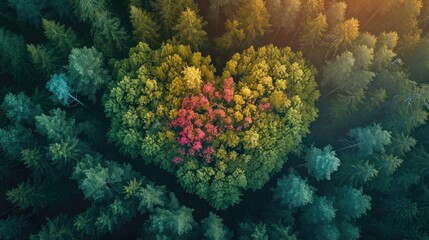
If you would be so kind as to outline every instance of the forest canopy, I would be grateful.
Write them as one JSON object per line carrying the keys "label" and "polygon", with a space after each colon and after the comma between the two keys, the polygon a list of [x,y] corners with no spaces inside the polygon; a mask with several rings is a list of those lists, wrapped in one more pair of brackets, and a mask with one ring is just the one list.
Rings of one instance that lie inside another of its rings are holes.
{"label": "forest canopy", "polygon": [[209,240],[238,239],[319,239],[323,240],[386,239],[429,239],[428,181],[429,163],[429,0],[387,0],[373,1],[351,0],[102,0],[98,1],[78,0],[4,0],[0,5],[0,193],[0,239],[205,239]]}

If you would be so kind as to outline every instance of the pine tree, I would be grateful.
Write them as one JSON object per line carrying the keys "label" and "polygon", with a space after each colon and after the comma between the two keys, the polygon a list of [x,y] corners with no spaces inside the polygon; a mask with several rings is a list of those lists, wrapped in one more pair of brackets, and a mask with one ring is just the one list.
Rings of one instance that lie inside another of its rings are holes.
{"label": "pine tree", "polygon": [[387,131],[382,129],[381,125],[377,124],[373,124],[373,125],[362,128],[357,128],[349,130],[349,136],[355,139],[353,143],[346,146],[346,148],[357,147],[359,148],[359,154],[363,156],[368,156],[376,152],[381,152],[385,151],[384,146],[391,143],[390,137],[391,139],[391,133]]}
{"label": "pine tree", "polygon": [[340,156],[342,160],[341,166],[340,166],[338,171],[334,174],[333,179],[337,181],[342,184],[347,184],[353,186],[361,186],[366,183],[374,179],[378,175],[378,171],[374,164],[370,163],[368,160],[362,159],[354,155],[349,154],[345,154]]}
{"label": "pine tree", "polygon": [[78,133],[75,124],[75,120],[72,118],[66,118],[66,112],[58,108],[50,111],[48,115],[44,114],[35,117],[36,123],[36,131],[43,136],[45,136],[50,142],[55,143],[59,142],[64,139],[76,137]]}
{"label": "pine tree", "polygon": [[105,0],[72,0],[73,6],[75,10],[76,15],[84,22],[92,23],[92,22],[96,21],[98,12],[99,13],[104,12],[107,10]]}
{"label": "pine tree", "polygon": [[244,30],[240,28],[240,23],[236,20],[230,20],[228,19],[225,23],[225,33],[220,37],[215,39],[216,48],[219,49],[224,49],[224,51],[232,53],[232,52],[243,49],[244,47],[244,41],[246,37]]}
{"label": "pine tree", "polygon": [[327,32],[326,39],[326,45],[328,49],[328,54],[336,54],[342,50],[348,49],[351,45],[353,40],[355,40],[359,35],[359,22],[356,18],[352,18],[338,24],[331,30]]}
{"label": "pine tree", "polygon": [[166,189],[163,187],[154,186],[150,184],[147,184],[144,188],[140,188],[138,192],[137,197],[139,201],[139,205],[138,208],[141,213],[143,213],[147,211],[153,212],[156,207],[162,207],[165,205],[166,199]]}
{"label": "pine tree", "polygon": [[173,27],[178,23],[177,21],[180,16],[182,12],[189,8],[196,13],[198,12],[198,6],[194,0],[156,0],[152,2],[152,6],[158,14],[163,25],[163,30],[166,31],[167,35],[172,35],[173,31]]}
{"label": "pine tree", "polygon": [[64,215],[60,215],[52,219],[48,219],[47,223],[43,225],[39,232],[35,234],[31,235],[30,240],[63,240],[65,239],[70,240],[77,240],[82,238],[75,232],[73,225],[72,218],[68,216]]}
{"label": "pine tree", "polygon": [[340,164],[340,160],[336,156],[335,151],[332,151],[332,147],[329,145],[322,150],[315,147],[311,147],[307,152],[305,159],[307,163],[308,173],[313,176],[319,181],[323,179],[330,180],[331,174],[337,170]]}
{"label": "pine tree", "polygon": [[334,207],[334,203],[332,200],[328,199],[325,197],[315,197],[314,201],[306,207],[302,215],[301,220],[305,225],[312,225],[314,226],[326,224],[333,222],[336,216],[336,210]]}
{"label": "pine tree", "polygon": [[67,67],[68,73],[67,83],[75,89],[75,91],[84,95],[94,102],[97,100],[95,96],[96,92],[110,81],[110,77],[107,72],[103,67],[103,55],[94,48],[84,48],[78,49],[74,48],[69,56],[69,63]]}
{"label": "pine tree", "polygon": [[331,91],[334,91],[347,87],[347,80],[352,73],[355,62],[355,59],[352,52],[347,51],[336,56],[334,60],[327,61],[327,64],[323,67],[322,80],[321,85],[323,86],[330,85],[335,89]]}
{"label": "pine tree", "polygon": [[0,147],[4,154],[8,158],[16,159],[20,157],[20,154],[23,149],[30,148],[35,144],[33,135],[31,129],[26,128],[19,124],[17,124],[8,126],[6,129],[0,129]]}
{"label": "pine tree", "polygon": [[244,30],[245,37],[244,41],[245,43],[245,47],[258,43],[258,40],[262,38],[271,26],[269,22],[270,15],[267,9],[263,0],[250,0],[245,3],[238,11],[235,19],[239,22],[239,28]]}
{"label": "pine tree", "polygon": [[221,19],[223,11],[223,8],[230,6],[232,1],[230,0],[209,0],[210,4],[208,9],[208,13],[207,17],[209,21],[209,23],[216,27],[217,30],[221,24],[222,24]]}
{"label": "pine tree", "polygon": [[346,219],[353,218],[358,218],[364,214],[371,209],[371,196],[365,195],[361,189],[356,189],[352,187],[342,187],[337,190],[336,195],[336,199],[335,206],[338,210],[338,215]]}
{"label": "pine tree", "polygon": [[306,181],[301,178],[293,173],[288,174],[277,180],[277,185],[274,191],[274,198],[279,200],[281,204],[286,205],[290,208],[294,208],[304,206],[309,203],[313,202],[313,198],[314,192],[313,188],[306,183]]}
{"label": "pine tree", "polygon": [[230,233],[227,227],[222,223],[222,219],[217,215],[211,212],[210,212],[208,217],[204,219],[201,221],[202,227],[204,231],[204,236],[206,240],[219,240],[230,239]]}
{"label": "pine tree", "polygon": [[204,44],[207,40],[207,33],[203,29],[207,22],[203,22],[203,19],[198,17],[196,13],[192,10],[190,8],[186,8],[186,10],[182,12],[178,20],[178,22],[173,28],[174,33],[174,37],[176,37],[179,42],[185,45],[190,45],[194,50],[198,51]]}
{"label": "pine tree", "polygon": [[294,30],[296,26],[296,21],[298,17],[301,10],[302,4],[300,0],[267,0],[265,3],[268,11],[270,15],[270,22],[273,27],[281,29],[282,33],[286,34]]}
{"label": "pine tree", "polygon": [[78,47],[79,45],[76,34],[74,32],[71,28],[67,28],[59,23],[52,20],[43,19],[42,22],[45,36],[46,36],[53,48],[51,51],[55,51],[55,55],[61,55],[64,57],[68,56],[72,48]]}
{"label": "pine tree", "polygon": [[29,52],[32,63],[35,65],[36,69],[37,69],[43,73],[48,74],[56,70],[60,67],[59,62],[60,61],[59,56],[55,55],[54,52],[49,50],[46,46],[41,45],[27,44],[27,51]]}
{"label": "pine tree", "polygon": [[239,229],[238,231],[239,235],[238,239],[241,240],[268,240],[269,238],[268,232],[267,225],[263,223],[254,223],[247,220],[248,221],[240,222],[239,225]]}
{"label": "pine tree", "polygon": [[49,98],[53,101],[61,104],[65,106],[69,106],[71,104],[75,102],[85,107],[87,107],[76,97],[72,95],[71,89],[68,83],[68,76],[63,73],[59,73],[61,74],[57,74],[51,75],[51,77],[49,81],[48,81],[46,85],[46,89],[50,91],[53,95]]}
{"label": "pine tree", "polygon": [[130,20],[133,27],[133,31],[134,39],[138,42],[148,42],[152,44],[158,43],[160,26],[154,21],[152,16],[148,12],[141,9],[132,5],[130,7]]}
{"label": "pine tree", "polygon": [[320,13],[317,17],[313,19],[309,19],[305,22],[300,39],[299,40],[300,48],[304,50],[306,52],[310,52],[317,47],[321,47],[323,43],[323,38],[325,33],[327,29],[327,20],[326,16],[322,13]]}
{"label": "pine tree", "polygon": [[42,11],[46,6],[46,1],[40,0],[33,0],[35,1],[27,0],[7,0],[9,5],[15,9],[17,13],[17,17],[18,21],[25,22],[31,24],[37,28],[41,27],[40,26],[42,15]]}
{"label": "pine tree", "polygon": [[0,220],[0,239],[8,240],[19,239],[23,239],[27,238],[28,233],[31,228],[31,224],[28,222],[24,216],[18,216],[14,215],[12,216],[8,216],[7,218]]}
{"label": "pine tree", "polygon": [[6,116],[14,122],[19,123],[23,121],[30,122],[34,120],[34,117],[42,113],[42,110],[39,104],[33,103],[28,96],[21,92],[16,95],[9,93],[5,96],[3,103],[1,104],[1,108],[6,112]]}
{"label": "pine tree", "polygon": [[332,1],[329,6],[326,12],[327,18],[327,22],[330,29],[334,28],[339,24],[343,23],[345,20],[347,5],[345,2],[341,1]]}
{"label": "pine tree", "polygon": [[192,215],[193,209],[182,206],[172,209],[156,208],[149,218],[149,231],[153,234],[155,234],[151,236],[164,237],[176,237],[174,238],[185,236],[193,229],[196,223],[195,222]]}
{"label": "pine tree", "polygon": [[28,67],[28,59],[25,42],[23,37],[14,33],[8,31],[2,27],[0,27],[0,72],[6,72],[13,76],[17,80],[23,80],[27,75],[30,69]]}
{"label": "pine tree", "polygon": [[109,12],[105,11],[103,12],[96,12],[96,19],[92,23],[92,28],[91,28],[94,40],[94,46],[104,54],[110,57],[119,55],[120,57],[124,54],[127,47],[129,39],[127,34],[125,30],[121,25],[119,18],[111,16]]}
{"label": "pine tree", "polygon": [[31,207],[37,209],[49,206],[61,199],[60,196],[52,186],[59,183],[50,182],[46,181],[30,183],[30,181],[22,182],[15,187],[11,189],[6,192],[7,199],[17,206],[21,209],[25,209]]}

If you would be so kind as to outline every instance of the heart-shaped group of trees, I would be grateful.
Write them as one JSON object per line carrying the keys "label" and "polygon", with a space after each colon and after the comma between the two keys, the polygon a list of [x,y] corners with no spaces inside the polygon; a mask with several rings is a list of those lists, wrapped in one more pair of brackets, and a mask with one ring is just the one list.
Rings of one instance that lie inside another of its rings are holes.
{"label": "heart-shaped group of trees", "polygon": [[114,63],[116,82],[112,83],[104,100],[105,110],[112,123],[109,136],[112,141],[116,142],[122,151],[135,158],[140,157],[148,164],[153,163],[176,175],[178,180],[185,189],[206,200],[217,209],[224,209],[239,202],[243,189],[259,190],[269,179],[274,172],[279,171],[285,162],[287,154],[297,149],[304,135],[309,133],[309,124],[318,116],[314,103],[320,96],[314,76],[316,72],[315,68],[304,60],[301,54],[292,52],[290,48],[280,48],[270,45],[256,49],[252,47],[240,53],[235,53],[227,63],[220,77],[216,76],[216,71],[209,56],[205,57],[199,52],[192,52],[189,46],[165,44],[158,50],[151,50],[144,42],[130,50],[129,57]]}

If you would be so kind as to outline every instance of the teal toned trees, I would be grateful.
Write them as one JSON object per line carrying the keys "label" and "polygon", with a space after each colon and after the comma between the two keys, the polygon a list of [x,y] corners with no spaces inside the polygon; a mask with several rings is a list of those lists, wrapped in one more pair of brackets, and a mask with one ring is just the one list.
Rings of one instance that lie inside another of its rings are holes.
{"label": "teal toned trees", "polygon": [[367,156],[372,154],[377,151],[377,152],[384,151],[384,146],[391,143],[390,137],[391,139],[391,134],[387,131],[382,129],[379,124],[375,124],[364,128],[357,128],[350,130],[349,134],[354,140],[353,144],[349,144],[346,148],[354,147],[358,147],[359,153],[363,156]]}
{"label": "teal toned trees", "polygon": [[7,0],[9,5],[15,9],[17,13],[17,18],[19,21],[26,22],[35,26],[36,27],[40,27],[40,24],[42,16],[42,11],[46,6],[46,2],[42,1],[37,1],[15,0]]}
{"label": "teal toned trees", "polygon": [[42,110],[39,104],[36,104],[30,100],[31,99],[22,92],[21,92],[16,95],[9,93],[5,96],[3,103],[2,102],[1,107],[6,113],[7,117],[17,123],[24,121],[29,121],[29,122],[33,121],[34,117],[42,113]]}
{"label": "teal toned trees", "polygon": [[75,240],[82,238],[78,234],[73,227],[73,221],[71,217],[65,215],[61,215],[52,219],[48,219],[47,223],[44,225],[42,227],[38,233],[31,235],[30,240],[43,240],[47,239],[58,240],[67,239],[72,240],[77,239]]}
{"label": "teal toned trees", "polygon": [[23,37],[14,33],[10,32],[2,27],[0,27],[0,68],[1,72],[6,72],[12,75],[18,80],[23,80],[23,78],[28,72],[28,58],[26,50],[25,42]]}
{"label": "teal toned trees", "polygon": [[3,239],[7,240],[18,239],[24,239],[28,234],[31,227],[31,225],[26,219],[24,216],[8,216],[7,218],[0,220],[0,238]]}
{"label": "teal toned trees", "polygon": [[274,198],[279,200],[282,204],[287,206],[290,208],[294,208],[304,206],[309,203],[313,202],[313,198],[314,192],[313,188],[306,183],[306,181],[301,178],[293,173],[291,173],[285,176],[284,176],[277,181],[277,185],[274,191]]}
{"label": "teal toned trees", "polygon": [[363,194],[362,190],[357,189],[350,187],[342,187],[337,190],[336,196],[336,200],[335,205],[338,210],[338,215],[347,218],[358,218],[364,214],[371,209],[371,197],[367,195]]}
{"label": "teal toned trees", "polygon": [[66,118],[66,112],[58,108],[50,111],[48,115],[47,114],[43,114],[35,117],[36,123],[36,131],[47,138],[49,140],[53,142],[68,138],[69,137],[76,137],[78,132],[75,125],[75,120],[71,118]]}
{"label": "teal toned trees", "polygon": [[306,207],[303,213],[302,217],[302,221],[306,224],[317,225],[321,224],[319,225],[330,223],[332,223],[336,216],[336,211],[337,211],[334,207],[334,203],[332,200],[328,199],[325,197],[315,197],[314,201]]}
{"label": "teal toned trees", "polygon": [[49,98],[53,101],[61,104],[65,106],[68,106],[74,102],[75,102],[83,106],[85,106],[81,101],[74,96],[68,83],[68,77],[63,73],[59,74],[56,74],[52,75],[50,80],[47,82],[46,87],[53,95]]}
{"label": "teal toned trees", "polygon": [[324,150],[315,147],[311,147],[307,152],[305,158],[307,165],[308,173],[313,176],[319,181],[323,179],[330,180],[331,174],[337,170],[341,160],[337,158],[335,151],[332,151],[332,147],[329,145],[322,149]]}
{"label": "teal toned trees", "polygon": [[95,95],[98,90],[109,82],[110,78],[107,72],[103,67],[103,55],[94,48],[87,48],[85,47],[80,49],[73,49],[69,57],[69,62],[67,68],[68,83],[72,86],[75,91],[84,95],[94,102],[96,101]]}
{"label": "teal toned trees", "polygon": [[202,220],[201,225],[202,223],[202,227],[204,230],[204,236],[206,240],[217,240],[230,239],[231,235],[231,234],[227,227],[223,224],[223,220],[217,215],[211,212],[210,212],[208,217]]}

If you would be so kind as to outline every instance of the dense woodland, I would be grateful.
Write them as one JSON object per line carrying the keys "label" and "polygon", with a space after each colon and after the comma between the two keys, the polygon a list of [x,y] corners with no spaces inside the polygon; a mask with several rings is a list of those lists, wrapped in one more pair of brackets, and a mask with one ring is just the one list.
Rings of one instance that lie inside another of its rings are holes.
{"label": "dense woodland", "polygon": [[0,239],[191,239],[287,240],[300,239],[323,240],[386,239],[429,240],[429,234],[429,39],[429,0],[70,0],[1,0],[0,9]]}

